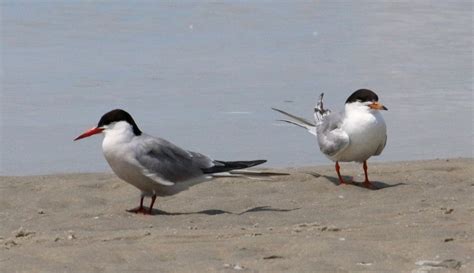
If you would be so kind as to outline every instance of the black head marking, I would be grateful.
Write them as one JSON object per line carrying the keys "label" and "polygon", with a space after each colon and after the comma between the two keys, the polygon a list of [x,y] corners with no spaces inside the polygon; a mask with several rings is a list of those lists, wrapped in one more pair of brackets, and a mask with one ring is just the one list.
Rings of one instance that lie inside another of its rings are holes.
{"label": "black head marking", "polygon": [[358,101],[363,102],[369,102],[378,101],[378,96],[373,91],[366,89],[360,89],[356,91],[350,96],[348,98],[346,101],[346,104],[349,103]]}
{"label": "black head marking", "polygon": [[105,125],[108,125],[114,122],[125,121],[132,125],[134,134],[138,136],[142,134],[141,130],[140,130],[130,114],[127,112],[121,109],[115,109],[103,115],[100,120],[97,126],[97,127],[101,127]]}

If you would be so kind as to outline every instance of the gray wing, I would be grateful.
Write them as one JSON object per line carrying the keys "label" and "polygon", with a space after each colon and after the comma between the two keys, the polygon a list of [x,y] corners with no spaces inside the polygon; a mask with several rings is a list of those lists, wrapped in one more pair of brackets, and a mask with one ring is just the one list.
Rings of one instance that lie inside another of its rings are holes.
{"label": "gray wing", "polygon": [[384,140],[379,146],[376,151],[374,155],[376,155],[376,156],[381,154],[383,150],[386,145],[387,139],[387,135],[385,135],[385,139]]}
{"label": "gray wing", "polygon": [[349,136],[341,128],[342,121],[343,119],[343,115],[339,113],[332,113],[325,115],[321,122],[316,127],[318,143],[319,143],[320,149],[323,153],[329,156],[333,156],[347,148],[350,142]]}
{"label": "gray wing", "polygon": [[202,154],[185,150],[164,139],[158,138],[148,137],[144,142],[143,153],[138,157],[136,159],[142,168],[143,174],[155,181],[161,184],[169,186],[173,185],[175,183],[199,177],[203,175],[202,169],[213,167],[213,160]]}

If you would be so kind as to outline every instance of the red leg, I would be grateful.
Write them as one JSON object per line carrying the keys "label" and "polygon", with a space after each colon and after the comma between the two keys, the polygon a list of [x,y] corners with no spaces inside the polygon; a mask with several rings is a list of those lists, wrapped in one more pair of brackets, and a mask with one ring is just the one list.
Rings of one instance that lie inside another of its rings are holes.
{"label": "red leg", "polygon": [[149,209],[148,214],[150,214],[151,216],[152,212],[153,206],[155,202],[156,198],[156,194],[155,193],[152,197],[152,199]]}
{"label": "red leg", "polygon": [[340,173],[340,167],[338,161],[336,161],[335,168],[341,185],[342,184],[346,184],[346,183],[343,179]]}
{"label": "red leg", "polygon": [[142,194],[140,201],[140,205],[139,210],[142,211],[143,209],[143,203],[144,197]]}
{"label": "red leg", "polygon": [[364,187],[370,188],[374,187],[373,186],[370,182],[368,178],[367,166],[367,162],[365,161],[364,160],[363,167],[365,175],[365,181],[363,183]]}
{"label": "red leg", "polygon": [[143,206],[144,195],[142,195],[140,201],[140,206],[137,208],[128,210],[128,212],[140,213],[146,214],[145,210]]}

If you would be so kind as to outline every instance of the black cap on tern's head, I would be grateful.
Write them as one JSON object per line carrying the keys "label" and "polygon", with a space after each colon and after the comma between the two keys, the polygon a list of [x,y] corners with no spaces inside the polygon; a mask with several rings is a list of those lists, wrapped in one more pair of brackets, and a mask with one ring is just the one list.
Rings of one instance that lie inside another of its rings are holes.
{"label": "black cap on tern's head", "polygon": [[368,102],[372,102],[372,104],[368,104],[369,107],[373,109],[382,110],[387,110],[387,108],[380,103],[378,103],[378,97],[376,93],[368,89],[359,89],[349,96],[347,100],[346,99],[346,104],[356,102],[363,102],[361,103]]}
{"label": "black cap on tern's head", "polygon": [[98,126],[96,127],[101,128],[110,124],[116,122],[124,121],[128,123],[133,127],[133,131],[136,136],[141,135],[142,133],[133,119],[131,115],[127,112],[121,109],[116,109],[111,111],[110,111],[103,115],[99,121]]}
{"label": "black cap on tern's head", "polygon": [[356,91],[350,96],[348,98],[346,101],[346,103],[357,102],[355,101],[365,102],[369,102],[378,101],[378,96],[373,91],[366,89],[360,89]]}
{"label": "black cap on tern's head", "polygon": [[108,126],[115,122],[119,122],[124,121],[131,125],[134,133],[137,136],[141,135],[142,133],[129,113],[123,110],[119,109],[115,109],[103,115],[100,120],[97,126],[86,131],[82,134],[74,139],[74,141],[88,137],[97,134],[101,133],[106,130]]}

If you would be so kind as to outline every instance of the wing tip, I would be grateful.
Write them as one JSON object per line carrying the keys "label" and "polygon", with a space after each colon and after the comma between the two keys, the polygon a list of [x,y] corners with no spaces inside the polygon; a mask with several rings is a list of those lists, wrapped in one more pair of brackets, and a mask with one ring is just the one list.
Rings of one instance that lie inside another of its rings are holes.
{"label": "wing tip", "polygon": [[215,160],[214,166],[209,168],[201,169],[203,172],[207,174],[212,173],[216,173],[227,172],[233,170],[240,169],[244,169],[263,164],[264,163],[268,161],[264,159],[258,159],[260,160],[242,161],[225,161]]}
{"label": "wing tip", "polygon": [[268,161],[265,159],[260,159],[258,160],[251,161],[256,164],[252,165],[253,166],[254,166],[266,163]]}

